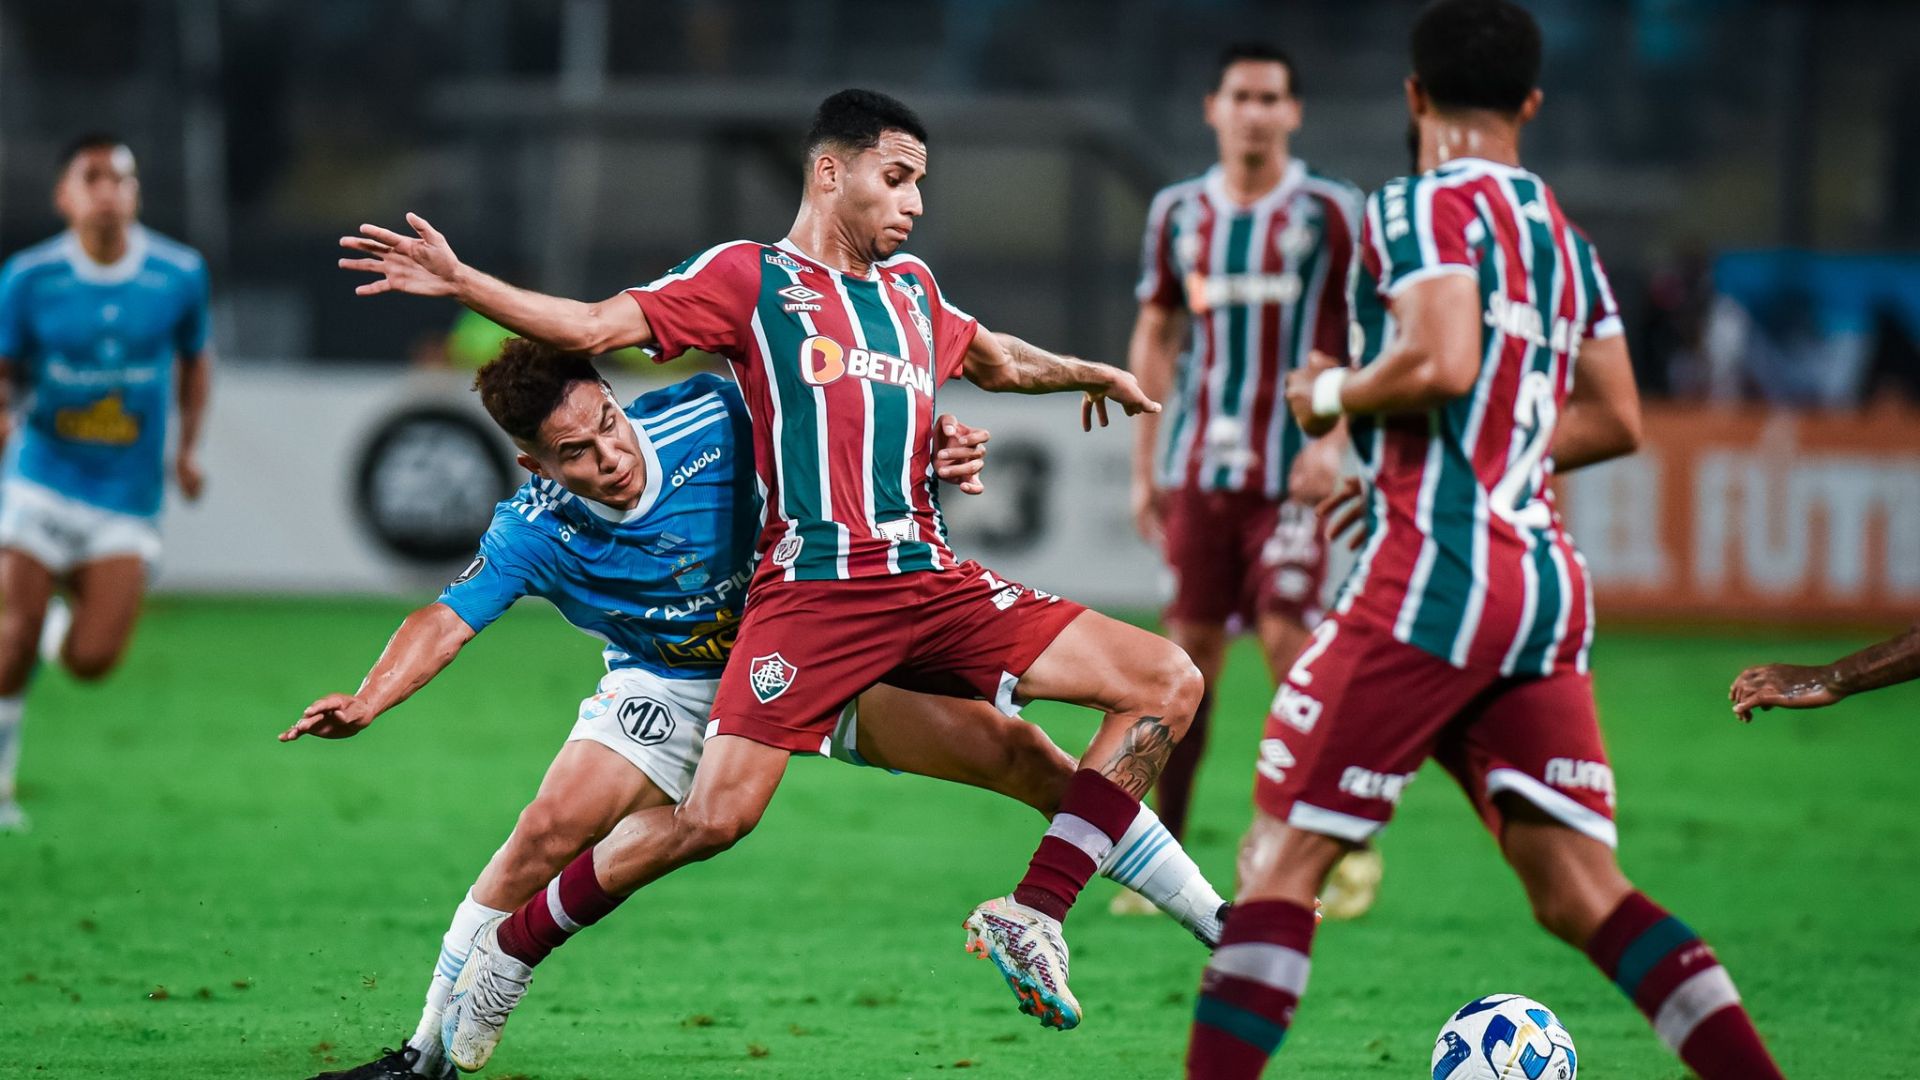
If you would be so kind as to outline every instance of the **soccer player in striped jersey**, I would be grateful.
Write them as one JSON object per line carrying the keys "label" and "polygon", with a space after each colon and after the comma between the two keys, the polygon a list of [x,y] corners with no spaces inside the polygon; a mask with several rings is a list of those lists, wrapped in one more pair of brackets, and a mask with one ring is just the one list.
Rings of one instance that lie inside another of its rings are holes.
{"label": "soccer player in striped jersey", "polygon": [[[1341,438],[1307,439],[1284,405],[1283,379],[1314,350],[1345,358],[1349,317],[1346,292],[1362,197],[1357,187],[1315,172],[1290,152],[1290,138],[1301,122],[1300,84],[1288,54],[1266,43],[1237,43],[1224,49],[1203,112],[1218,141],[1219,161],[1204,173],[1161,190],[1152,201],[1146,225],[1129,366],[1149,396],[1169,403],[1165,418],[1145,414],[1136,421],[1132,503],[1142,537],[1161,548],[1175,587],[1163,616],[1168,635],[1188,653],[1211,689],[1220,673],[1230,633],[1256,631],[1275,679],[1287,670],[1319,616],[1326,550],[1311,508],[1330,493],[1340,466]],[[1194,777],[1205,746],[1211,693],[1166,765],[1156,791],[1157,806],[1170,833],[1184,835]],[[1348,918],[1366,910],[1378,877],[1377,855],[1368,849],[1350,858],[1329,888],[1328,913]],[[1124,891],[1113,900],[1116,914],[1154,910]]]}
{"label": "soccer player in striped jersey", "polygon": [[1629,452],[1638,444],[1639,406],[1615,305],[1592,245],[1567,219],[1546,183],[1519,165],[1520,130],[1539,110],[1540,33],[1530,14],[1509,0],[1436,0],[1415,21],[1407,102],[1418,127],[1420,174],[1392,181],[1368,199],[1353,294],[1357,371],[1326,355],[1288,378],[1288,404],[1310,433],[1345,415],[1371,484],[1368,542],[1335,607],[1293,667],[1269,717],[1256,776],[1256,814],[1237,903],[1202,981],[1188,1057],[1189,1077],[1255,1078],[1281,1043],[1307,981],[1315,892],[1342,852],[1377,833],[1422,762],[1435,757],[1456,777],[1517,874],[1542,926],[1586,954],[1645,1014],[1664,1043],[1705,1080],[1766,1080],[1781,1077],[1712,949],[1627,881],[1615,857],[1614,795],[1586,665],[1593,624],[1586,570],[1556,518],[1547,485],[1551,474]]}
{"label": "soccer player in striped jersey", "polygon": [[[668,360],[694,347],[727,357],[747,398],[765,514],[750,602],[714,705],[714,728],[685,802],[645,812],[632,840],[592,867],[599,887],[620,898],[673,869],[729,848],[755,826],[794,753],[820,753],[843,703],[883,679],[904,689],[988,699],[1006,709],[1031,699],[1069,701],[1106,714],[1023,877],[1010,896],[984,902],[965,919],[969,948],[993,960],[1025,1011],[1060,1030],[1078,1025],[1081,1011],[1069,988],[1061,921],[1090,876],[1124,834],[1201,697],[1201,679],[1184,652],[1167,640],[957,558],[946,541],[931,468],[934,391],[957,374],[988,390],[1029,393],[1081,391],[1083,427],[1115,401],[1130,414],[1159,409],[1124,370],[1049,353],[1009,335],[989,332],[946,298],[925,262],[899,252],[923,210],[919,185],[927,170],[926,129],[904,104],[871,91],[846,90],[821,103],[808,139],[803,201],[790,233],[776,244],[737,240],[702,251],[654,282],[592,305],[523,291],[464,266],[432,226],[411,214],[412,238],[370,224],[342,244],[362,255],[340,265],[381,275],[359,291],[448,295],[523,335],[575,353],[650,346]],[[462,1040],[494,1040],[519,993],[482,971],[490,1008],[455,1017]],[[531,964],[542,954],[531,943],[502,939],[502,950]]]}
{"label": "soccer player in striped jersey", "polygon": [[[475,381],[488,412],[513,438],[532,477],[498,508],[473,561],[434,601],[411,614],[392,637],[357,692],[329,694],[314,702],[280,739],[352,737],[433,680],[467,644],[524,595],[546,598],[570,624],[604,641],[606,669],[531,803],[455,912],[439,953],[418,1027],[402,1046],[356,1068],[322,1074],[314,1080],[352,1080],[453,1074],[442,1034],[443,1016],[478,932],[539,896],[541,916],[565,911],[571,930],[601,912],[576,857],[637,809],[670,805],[683,797],[700,756],[712,701],[739,624],[759,521],[745,404],[737,387],[709,373],[642,395],[621,410],[591,362],[518,339],[507,342]],[[847,706],[831,736],[832,756],[856,765],[872,765],[989,788],[1051,814],[1073,774],[1074,762],[1038,729],[983,702],[925,695],[880,685]],[[1216,940],[1222,901],[1144,805],[1129,833],[1101,866],[1100,873],[1143,890],[1205,943]],[[936,469],[941,480],[977,492],[986,435],[940,416]],[[560,932],[550,918],[535,935]]]}

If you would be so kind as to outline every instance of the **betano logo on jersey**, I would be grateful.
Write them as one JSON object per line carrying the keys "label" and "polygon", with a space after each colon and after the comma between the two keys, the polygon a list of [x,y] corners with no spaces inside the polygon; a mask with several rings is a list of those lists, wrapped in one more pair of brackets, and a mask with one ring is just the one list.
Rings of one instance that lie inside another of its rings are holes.
{"label": "betano logo on jersey", "polygon": [[1186,275],[1185,290],[1189,306],[1193,314],[1202,315],[1217,309],[1236,306],[1285,305],[1295,303],[1301,295],[1302,283],[1299,275],[1290,271],[1283,273],[1245,273],[1210,275],[1195,271]]}
{"label": "betano logo on jersey", "polygon": [[808,384],[824,387],[846,376],[908,387],[929,398],[934,394],[931,375],[910,361],[896,356],[862,348],[848,348],[831,338],[823,335],[813,335],[801,342],[799,353],[801,371]]}

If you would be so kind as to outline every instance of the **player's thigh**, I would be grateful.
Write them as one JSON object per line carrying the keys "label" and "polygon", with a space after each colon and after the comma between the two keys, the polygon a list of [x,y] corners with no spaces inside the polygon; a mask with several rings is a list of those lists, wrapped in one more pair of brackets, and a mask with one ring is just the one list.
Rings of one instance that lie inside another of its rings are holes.
{"label": "player's thigh", "polygon": [[70,574],[70,588],[73,599],[72,622],[63,651],[63,659],[78,675],[99,675],[112,666],[123,653],[138,618],[144,597],[147,575],[147,565],[139,555],[126,554],[92,560],[76,566]]}
{"label": "player's thigh", "polygon": [[1188,656],[1169,640],[1151,632],[1091,610],[1081,611],[1028,666],[1014,687],[1018,699],[1059,701],[1115,713],[1145,713],[1163,716],[1179,715],[1183,725],[1194,709],[1202,687],[1200,675]]}
{"label": "player's thigh", "polygon": [[1321,833],[1350,844],[1364,843],[1389,821],[1404,790],[1451,721],[1485,689],[1495,676],[1465,672],[1374,627],[1331,620],[1322,622],[1275,695],[1263,733],[1256,765],[1255,802],[1264,813],[1292,828]]}
{"label": "player's thigh", "polygon": [[1038,726],[1003,713],[991,702],[917,693],[882,684],[863,693],[835,733],[835,755],[857,763],[984,788],[1015,798],[1045,812],[1056,806],[1076,765],[1074,759],[1059,747]]}
{"label": "player's thigh", "polygon": [[555,834],[584,847],[602,839],[619,820],[638,810],[673,803],[673,798],[627,758],[597,741],[576,738],[564,744],[545,774],[534,799],[521,819],[535,828]]}
{"label": "player's thigh", "polygon": [[1276,682],[1282,680],[1309,642],[1311,634],[1309,626],[1292,615],[1274,612],[1260,614],[1257,624],[1257,633],[1269,671]]}
{"label": "player's thigh", "polygon": [[25,646],[30,653],[38,638],[47,607],[56,589],[57,583],[55,572],[28,551],[10,547],[0,549],[0,641],[10,650]]}

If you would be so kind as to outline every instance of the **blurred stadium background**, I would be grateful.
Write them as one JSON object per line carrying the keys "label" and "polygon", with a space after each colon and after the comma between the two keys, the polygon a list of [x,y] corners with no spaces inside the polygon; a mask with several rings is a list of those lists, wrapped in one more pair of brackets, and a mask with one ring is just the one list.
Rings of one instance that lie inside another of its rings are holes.
{"label": "blurred stadium background", "polygon": [[[370,1050],[408,1025],[444,914],[532,787],[595,663],[592,648],[544,611],[515,613],[512,632],[355,745],[276,749],[269,735],[318,691],[351,687],[399,615],[459,570],[494,501],[517,483],[509,455],[464,386],[497,337],[446,302],[355,298],[334,241],[359,223],[424,213],[468,262],[543,291],[596,298],[647,279],[718,238],[779,236],[792,218],[801,128],[819,97],[846,84],[887,89],[919,109],[933,133],[929,212],[912,245],[985,323],[1098,359],[1123,359],[1142,219],[1151,192],[1213,160],[1198,104],[1225,41],[1270,38],[1294,54],[1307,117],[1294,152],[1367,188],[1405,170],[1405,2],[654,0],[7,0],[0,4],[0,253],[58,231],[49,201],[59,147],[84,128],[119,131],[140,157],[146,223],[205,252],[213,270],[218,355],[202,503],[169,507],[158,599],[124,672],[100,689],[43,679],[22,780],[39,829],[0,841],[0,896],[25,922],[0,940],[0,1075],[290,1076]],[[1648,443],[1637,457],[1568,478],[1564,506],[1598,581],[1600,697],[1620,765],[1628,867],[1707,923],[1794,1076],[1911,1076],[1908,1056],[1875,1041],[1920,1023],[1903,971],[1916,953],[1920,832],[1905,772],[1920,744],[1903,691],[1824,717],[1733,728],[1717,695],[1744,662],[1823,658],[1920,612],[1920,6],[1859,0],[1528,0],[1547,34],[1546,107],[1525,152],[1606,254],[1648,404]],[[605,950],[559,964],[495,1070],[533,1075],[922,1075],[966,1065],[1004,1076],[1170,1076],[1201,956],[1169,929],[1094,922],[1076,968],[1132,1011],[1059,1041],[1015,1025],[988,976],[959,965],[959,904],[1024,856],[1032,822],[984,798],[841,776],[821,766],[752,846],[663,889],[659,922],[628,909],[602,932]],[[1556,1004],[1598,1076],[1677,1076],[1622,1002],[1525,924],[1524,908],[1442,782],[1426,783],[1389,838],[1387,899],[1329,947],[1287,1064],[1303,1075],[1415,1076],[1445,1009],[1480,992],[1519,988]],[[986,497],[948,500],[960,549],[1034,584],[1146,618],[1161,598],[1155,560],[1127,522],[1126,430],[1080,437],[1067,401],[992,399],[961,389],[942,401],[996,433]],[[1222,883],[1245,815],[1251,741],[1268,689],[1249,654],[1237,658],[1199,809],[1195,852]],[[872,915],[905,974],[755,943],[777,911],[865,886],[873,850],[889,862]],[[1007,845],[905,843],[874,805],[911,799]],[[710,903],[737,918],[735,947],[689,910]],[[1470,955],[1459,935],[1517,942],[1500,958]]]}

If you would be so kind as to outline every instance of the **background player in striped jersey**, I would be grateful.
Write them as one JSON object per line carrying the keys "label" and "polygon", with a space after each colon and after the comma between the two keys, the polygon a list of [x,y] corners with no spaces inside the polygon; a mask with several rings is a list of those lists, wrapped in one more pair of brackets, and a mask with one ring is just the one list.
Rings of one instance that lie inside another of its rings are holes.
{"label": "background player in striped jersey", "polygon": [[[0,274],[0,442],[11,426],[7,397],[15,384],[29,394],[18,414],[23,428],[8,449],[0,499],[0,831],[26,824],[13,795],[24,697],[40,651],[82,680],[100,680],[115,668],[132,634],[150,572],[161,551],[157,523],[166,483],[170,412],[180,411],[172,470],[184,496],[197,499],[203,480],[195,452],[210,385],[208,275],[198,252],[139,225],[139,182],[132,153],[118,137],[94,132],[75,139],[63,153],[53,201],[68,230],[11,257]],[[56,599],[62,589],[73,599],[70,608]]]}
{"label": "background player in striped jersey", "polygon": [[[320,697],[280,739],[351,737],[422,688],[522,595],[547,598],[571,624],[603,640],[607,669],[530,804],[455,912],[437,960],[418,1027],[402,1046],[367,1064],[315,1080],[452,1075],[441,1033],[443,1014],[478,930],[540,896],[542,915],[575,907],[578,875],[554,877],[628,813],[681,800],[699,757],[714,692],[737,631],[758,523],[746,409],[737,387],[708,373],[641,396],[620,410],[590,361],[513,339],[475,379],[488,413],[514,438],[533,477],[498,508],[474,560],[436,601],[412,613],[392,637],[357,692]],[[1075,763],[1039,730],[984,703],[915,694],[884,686],[871,689],[845,711],[831,738],[834,757],[986,787],[1052,813]],[[1221,900],[1144,806],[1128,836],[1101,866],[1102,873],[1145,889],[1206,944],[1217,938]],[[943,480],[976,492],[985,435],[941,416],[936,469]]]}
{"label": "background player in striped jersey", "polygon": [[[642,811],[616,862],[585,857],[609,904],[667,872],[730,847],[755,826],[794,753],[820,753],[843,703],[883,679],[907,689],[992,700],[1007,710],[1030,698],[1078,703],[1106,714],[1014,894],[981,904],[966,920],[969,947],[993,959],[1025,1010],[1056,1029],[1079,1024],[1059,921],[1127,828],[1200,700],[1201,679],[1184,653],[1167,640],[956,558],[948,546],[931,475],[934,390],[956,374],[994,392],[1083,391],[1082,424],[1115,400],[1130,414],[1158,409],[1124,370],[1049,353],[1006,334],[990,333],[945,298],[926,263],[898,252],[923,210],[919,185],[927,170],[926,130],[909,108],[879,93],[847,89],[822,102],[808,138],[803,200],[790,233],[777,244],[732,241],[697,255],[651,284],[590,305],[520,290],[464,266],[432,226],[410,215],[416,238],[368,225],[342,244],[364,256],[340,265],[381,275],[359,291],[450,295],[505,326],[568,351],[597,353],[630,345],[654,347],[667,359],[694,347],[728,357],[748,403],[766,512],[752,597],[714,705],[714,727],[687,798],[677,807]],[[491,964],[474,960],[466,970],[487,1008],[453,1016],[462,1040],[493,1040],[521,992]],[[475,953],[536,962],[545,951],[509,933],[495,952],[483,938]]]}
{"label": "background player in striped jersey", "polygon": [[1293,668],[1268,723],[1256,785],[1256,819],[1238,902],[1202,982],[1187,1064],[1190,1077],[1254,1078],[1280,1044],[1307,981],[1315,891],[1343,851],[1377,833],[1420,764],[1434,756],[1458,779],[1522,882],[1539,922],[1587,955],[1649,1018],[1661,1039],[1706,1080],[1763,1080],[1780,1076],[1711,948],[1627,881],[1614,854],[1613,790],[1585,663],[1593,624],[1583,563],[1557,522],[1547,484],[1551,473],[1630,452],[1638,442],[1639,406],[1614,304],[1592,245],[1567,220],[1547,185],[1519,165],[1519,131],[1539,110],[1540,31],[1525,10],[1506,0],[1439,0],[1422,11],[1413,30],[1407,100],[1419,132],[1420,175],[1392,181],[1368,200],[1354,297],[1360,370],[1323,355],[1288,379],[1288,403],[1310,432],[1345,414],[1372,485],[1368,543],[1335,608]]}
{"label": "background player in striped jersey", "polygon": [[[1194,661],[1210,689],[1219,676],[1229,635],[1243,628],[1256,631],[1276,681],[1294,660],[1319,614],[1326,550],[1311,508],[1333,489],[1344,438],[1307,439],[1284,405],[1283,379],[1314,350],[1346,357],[1348,310],[1345,287],[1358,229],[1361,192],[1350,184],[1320,175],[1289,151],[1301,117],[1297,71],[1287,54],[1266,43],[1238,43],[1224,49],[1203,113],[1217,140],[1220,160],[1202,175],[1171,185],[1153,198],[1147,220],[1129,364],[1148,396],[1169,403],[1164,417],[1147,414],[1136,420],[1132,500],[1137,526],[1145,539],[1161,547],[1175,586],[1164,616],[1167,633]],[[1205,748],[1210,692],[1160,778],[1156,803],[1170,833],[1184,835],[1194,776]],[[1370,848],[1345,862],[1325,896],[1328,914],[1351,918],[1370,904],[1380,868]],[[1122,891],[1113,901],[1116,913],[1152,912],[1138,897]]]}

